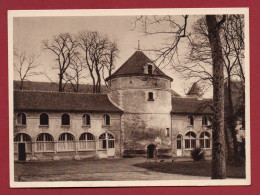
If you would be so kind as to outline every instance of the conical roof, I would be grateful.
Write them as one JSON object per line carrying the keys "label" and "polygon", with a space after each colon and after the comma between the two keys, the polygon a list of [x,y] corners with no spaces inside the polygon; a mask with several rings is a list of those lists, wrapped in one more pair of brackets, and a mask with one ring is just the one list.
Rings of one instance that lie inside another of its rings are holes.
{"label": "conical roof", "polygon": [[196,83],[198,82],[194,82],[190,90],[188,91],[187,95],[190,96],[197,95],[195,96],[200,96],[201,94],[201,90],[198,84]]}
{"label": "conical roof", "polygon": [[136,51],[124,64],[113,73],[110,77],[106,78],[106,81],[110,80],[112,78],[123,76],[130,76],[149,75],[144,73],[144,67],[147,63],[152,64],[156,67],[152,75],[155,76],[159,76],[164,77],[172,81],[172,78],[171,78],[161,71],[145,54],[141,51]]}

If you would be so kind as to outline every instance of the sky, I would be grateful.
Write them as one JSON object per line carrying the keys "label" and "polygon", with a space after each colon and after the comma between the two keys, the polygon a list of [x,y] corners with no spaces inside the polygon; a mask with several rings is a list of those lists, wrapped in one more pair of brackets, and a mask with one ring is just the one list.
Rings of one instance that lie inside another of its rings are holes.
{"label": "sky", "polygon": [[[83,30],[93,31],[97,31],[108,36],[109,39],[118,43],[118,47],[120,51],[119,56],[115,64],[115,71],[138,49],[138,40],[140,40],[140,49],[146,49],[153,48],[161,44],[164,40],[158,36],[146,36],[140,31],[134,28],[133,22],[136,16],[94,16],[66,17],[62,16],[60,17],[18,17],[14,18],[13,25],[14,30],[13,35],[14,48],[20,51],[24,51],[28,56],[34,54],[41,54],[39,60],[39,66],[38,70],[41,72],[45,72],[51,80],[58,81],[57,71],[53,69],[55,62],[55,56],[49,51],[42,49],[42,40],[51,40],[53,36],[63,33],[68,32],[72,34],[75,34]],[[181,95],[185,95],[185,91],[191,86],[194,80],[187,80],[183,78],[168,67],[161,67],[162,71],[173,78],[172,89]],[[35,81],[49,81],[44,75],[31,77],[28,80]],[[203,97],[211,97],[212,93],[210,89]],[[187,51],[184,46],[180,46],[180,53]],[[190,19],[190,25],[194,24],[194,19]],[[14,79],[18,80],[18,75],[14,73]],[[144,52],[148,57],[152,58],[151,54]]]}

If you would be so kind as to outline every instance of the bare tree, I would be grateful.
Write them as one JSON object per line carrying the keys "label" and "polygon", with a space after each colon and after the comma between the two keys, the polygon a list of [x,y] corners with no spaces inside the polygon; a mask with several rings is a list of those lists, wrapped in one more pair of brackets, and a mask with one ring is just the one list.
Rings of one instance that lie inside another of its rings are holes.
{"label": "bare tree", "polygon": [[72,86],[74,92],[78,92],[80,91],[79,86],[80,88],[80,82],[82,78],[86,78],[86,77],[82,75],[83,69],[83,63],[80,57],[79,53],[74,56],[75,57],[71,60],[71,64],[69,68],[70,70],[65,73],[65,77],[64,79],[66,82],[67,83],[69,82],[71,84],[71,88]]}
{"label": "bare tree", "polygon": [[177,58],[178,54],[178,47],[180,42],[184,39],[189,40],[189,34],[187,31],[188,19],[188,15],[178,16],[172,16],[168,15],[166,16],[141,16],[137,18],[134,23],[135,28],[141,27],[140,29],[144,34],[146,36],[159,36],[165,40],[160,47],[156,46],[155,48],[147,49],[145,51],[153,52],[157,57],[153,61],[157,63],[159,67],[162,63],[167,65],[176,63]]}
{"label": "bare tree", "polygon": [[[109,42],[109,44],[107,50],[107,54],[105,56],[105,60],[103,61],[103,65],[102,74],[104,82],[105,80],[105,76],[106,76],[105,72],[107,71],[108,72],[108,76],[111,76],[113,69],[114,71],[115,65],[115,61],[117,57],[118,59],[118,56],[119,50],[116,42]],[[106,81],[105,84],[107,85]]]}
{"label": "bare tree", "polygon": [[[208,33],[208,37],[210,45],[211,56],[213,68],[212,80],[213,86],[213,107],[214,111],[213,124],[213,134],[212,169],[212,178],[224,179],[226,176],[225,151],[224,117],[224,79],[223,66],[224,62],[222,52],[221,40],[219,34],[219,30],[222,24],[225,22],[226,16],[223,16],[221,20],[218,23],[215,15],[206,15],[206,21]],[[160,16],[148,17],[142,16],[136,19],[135,23],[141,22],[141,24],[143,31],[146,35],[161,34],[165,34],[169,35],[167,42],[161,48],[157,49],[156,48],[151,50],[158,54],[156,60],[160,59],[159,64],[163,63],[170,64],[174,63],[175,56],[179,57],[178,56],[178,46],[181,42],[181,40],[186,39],[190,42],[190,33],[187,32],[188,16],[186,15],[181,18],[178,23],[173,16]],[[153,30],[152,26],[157,25],[163,23],[168,24],[168,28],[160,28],[163,29],[168,29],[166,30]]]}
{"label": "bare tree", "polygon": [[[243,42],[244,37],[243,32],[243,15],[228,15],[225,23],[221,26],[220,31],[220,36],[222,45],[222,49],[224,61],[224,66],[226,81],[226,93],[228,98],[225,101],[226,114],[225,115],[225,129],[227,146],[228,156],[228,160],[239,160],[237,141],[236,132],[236,124],[237,118],[233,106],[233,101],[231,88],[232,88],[233,79],[238,79],[240,75],[244,75],[243,72],[243,53],[244,49]],[[191,40],[189,45],[190,49],[189,55],[187,57],[188,61],[184,64],[179,65],[176,70],[184,75],[184,76],[197,78],[198,80],[207,81],[208,84],[212,85],[212,68],[213,62],[211,56],[211,51],[210,44],[208,39],[209,35],[207,27],[206,19],[207,18],[203,17],[197,20],[193,26],[193,33],[190,39]],[[243,77],[241,77],[241,81],[243,82]]]}
{"label": "bare tree", "polygon": [[41,74],[37,69],[39,65],[38,59],[39,57],[39,55],[34,55],[34,54],[30,56],[26,56],[25,52],[14,52],[14,58],[15,56],[14,65],[14,70],[18,73],[20,81],[20,87],[19,87],[22,91],[24,81],[33,76],[39,75]]}
{"label": "bare tree", "polygon": [[83,31],[79,33],[78,38],[79,46],[83,52],[84,60],[84,61],[92,79],[93,89],[93,93],[100,93],[101,91],[102,75],[105,75],[104,71],[108,70],[108,74],[111,74],[111,72],[114,66],[114,61],[117,56],[118,51],[116,43],[111,43],[107,37],[97,32],[87,31]]}
{"label": "bare tree", "polygon": [[76,53],[77,43],[74,38],[73,36],[68,33],[64,33],[53,37],[53,38],[50,42],[47,40],[43,41],[43,49],[45,49],[51,51],[56,57],[57,65],[56,63],[55,69],[59,70],[58,76],[59,74],[59,92],[64,91],[64,87],[62,83],[64,78],[64,75],[66,71],[70,65],[72,60]]}

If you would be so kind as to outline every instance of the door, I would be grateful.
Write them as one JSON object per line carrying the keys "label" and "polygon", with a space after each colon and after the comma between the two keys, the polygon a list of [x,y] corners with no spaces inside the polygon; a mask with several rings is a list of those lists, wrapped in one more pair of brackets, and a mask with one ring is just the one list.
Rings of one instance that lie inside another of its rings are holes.
{"label": "door", "polygon": [[18,150],[19,157],[19,161],[25,161],[26,159],[25,144],[26,143],[18,143],[18,148],[19,152]]}
{"label": "door", "polygon": [[177,150],[176,155],[179,156],[183,156],[182,147],[182,137],[183,136],[179,135],[177,137]]}
{"label": "door", "polygon": [[115,153],[114,140],[107,140],[108,144],[106,145],[108,146],[107,149],[107,156],[110,157],[115,156]]}
{"label": "door", "polygon": [[147,157],[150,158],[155,158],[155,150],[156,146],[151,144],[152,145],[148,145],[147,150]]}
{"label": "door", "polygon": [[107,147],[107,155],[108,157],[112,157],[115,156],[115,139],[113,135],[109,133],[106,134],[106,138],[107,144],[106,143]]}

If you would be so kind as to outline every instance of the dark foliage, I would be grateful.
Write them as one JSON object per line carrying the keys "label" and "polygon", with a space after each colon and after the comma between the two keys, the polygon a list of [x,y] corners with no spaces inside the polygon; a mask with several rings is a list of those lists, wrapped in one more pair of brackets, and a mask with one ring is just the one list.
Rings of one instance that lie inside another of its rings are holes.
{"label": "dark foliage", "polygon": [[195,149],[191,151],[191,155],[193,160],[196,161],[198,161],[204,159],[204,151],[200,148],[195,148]]}
{"label": "dark foliage", "polygon": [[242,138],[242,142],[239,143],[239,152],[241,157],[244,158],[245,158],[245,138]]}

